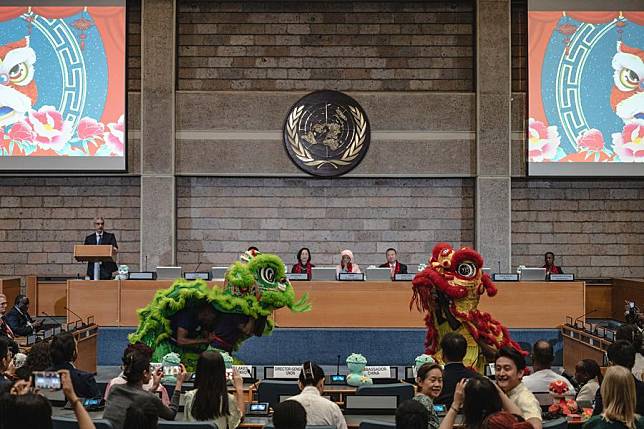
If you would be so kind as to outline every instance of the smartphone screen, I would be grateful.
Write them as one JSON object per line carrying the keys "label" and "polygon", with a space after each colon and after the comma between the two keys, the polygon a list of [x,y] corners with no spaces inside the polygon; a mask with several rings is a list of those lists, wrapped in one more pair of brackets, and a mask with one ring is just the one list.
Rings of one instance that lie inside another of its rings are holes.
{"label": "smartphone screen", "polygon": [[95,398],[97,399],[84,399],[83,404],[84,407],[91,407],[100,405],[101,399]]}
{"label": "smartphone screen", "polygon": [[331,381],[334,382],[345,382],[345,376],[343,375],[331,375]]}
{"label": "smartphone screen", "polygon": [[62,385],[60,375],[56,372],[33,372],[33,381],[35,389],[48,390],[58,390],[62,388]]}
{"label": "smartphone screen", "polygon": [[174,366],[164,366],[163,369],[164,375],[169,376],[173,376],[178,375],[181,371],[181,367],[177,365],[172,365]]}
{"label": "smartphone screen", "polygon": [[436,412],[437,413],[445,413],[446,411],[446,405],[442,404],[434,404],[434,409]]}
{"label": "smartphone screen", "polygon": [[254,403],[250,404],[250,411],[255,411],[262,412],[267,410],[267,404],[265,403]]}

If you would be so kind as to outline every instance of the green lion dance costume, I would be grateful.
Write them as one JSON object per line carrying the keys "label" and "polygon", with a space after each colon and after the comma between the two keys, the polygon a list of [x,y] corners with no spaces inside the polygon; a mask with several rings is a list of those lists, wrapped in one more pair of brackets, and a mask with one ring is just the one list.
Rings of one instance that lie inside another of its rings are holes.
{"label": "green lion dance costume", "polygon": [[[310,311],[307,295],[296,301],[294,288],[286,278],[284,264],[277,255],[247,252],[226,271],[223,289],[219,287],[210,288],[203,280],[191,281],[179,279],[170,288],[157,291],[152,302],[143,309],[138,310],[139,324],[137,331],[129,336],[130,343],[143,342],[154,349],[153,361],[160,362],[164,355],[171,352],[180,353],[183,362],[189,370],[194,368],[199,353],[208,347],[204,345],[184,347],[179,346],[173,338],[171,319],[177,312],[208,303],[214,308],[218,321],[245,315],[256,320],[266,320],[261,332],[256,331],[255,336],[268,335],[272,332],[274,324],[269,317],[275,309],[286,307],[295,312]],[[242,342],[252,335],[241,334],[232,346],[232,350],[238,350]]]}

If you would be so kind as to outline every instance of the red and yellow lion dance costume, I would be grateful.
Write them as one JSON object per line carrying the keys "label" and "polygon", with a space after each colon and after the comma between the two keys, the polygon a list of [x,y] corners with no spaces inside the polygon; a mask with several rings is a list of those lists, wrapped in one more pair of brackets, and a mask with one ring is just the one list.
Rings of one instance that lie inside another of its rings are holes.
{"label": "red and yellow lion dance costume", "polygon": [[428,266],[413,279],[413,295],[409,308],[416,304],[417,310],[426,312],[425,322],[428,329],[425,342],[425,353],[433,356],[439,361],[443,362],[440,339],[449,332],[456,332],[464,336],[468,343],[467,353],[464,360],[465,365],[482,372],[487,360],[491,360],[493,356],[499,348],[508,345],[523,353],[519,345],[511,339],[507,328],[488,314],[477,309],[480,298],[484,293],[491,297],[497,294],[497,289],[487,274],[483,273],[483,259],[480,254],[472,249],[466,248],[455,250],[448,243],[439,243],[434,248]]}

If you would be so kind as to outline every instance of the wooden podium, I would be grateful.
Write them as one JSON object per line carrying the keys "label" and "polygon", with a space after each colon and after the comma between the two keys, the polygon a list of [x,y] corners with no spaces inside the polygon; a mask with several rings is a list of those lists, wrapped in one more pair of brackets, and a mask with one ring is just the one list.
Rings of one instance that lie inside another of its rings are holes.
{"label": "wooden podium", "polygon": [[74,245],[74,257],[76,261],[83,262],[113,262],[117,251],[110,245]]}

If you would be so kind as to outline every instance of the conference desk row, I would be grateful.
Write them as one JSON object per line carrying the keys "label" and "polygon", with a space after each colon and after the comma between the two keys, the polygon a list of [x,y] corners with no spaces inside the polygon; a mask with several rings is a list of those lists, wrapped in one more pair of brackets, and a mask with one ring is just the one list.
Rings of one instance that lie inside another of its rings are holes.
{"label": "conference desk row", "polygon": [[[488,312],[511,328],[556,328],[566,320],[566,316],[579,316],[592,311],[592,317],[623,320],[625,299],[644,302],[644,279],[614,279],[611,284],[586,284],[582,281],[566,282],[496,282],[499,292],[493,299],[482,295],[479,309]],[[292,314],[288,309],[277,310],[274,315],[277,325],[282,327],[411,328],[424,327],[423,315],[414,308],[410,312],[411,282],[399,282],[377,281],[355,282],[319,281],[303,282],[294,281],[297,297],[307,293],[313,306],[312,312]],[[148,304],[157,290],[167,288],[173,283],[169,280],[139,281],[127,280],[91,281],[68,278],[44,278],[29,275],[27,279],[27,294],[32,302],[31,313],[38,316],[44,313],[56,316],[67,316],[69,320],[77,320],[73,313],[65,311],[65,306],[83,317],[94,315],[99,326],[117,326],[130,327],[138,325],[136,310]],[[10,302],[19,291],[20,278],[0,278],[0,293],[5,290]],[[221,286],[221,282],[208,282],[211,287]]]}

